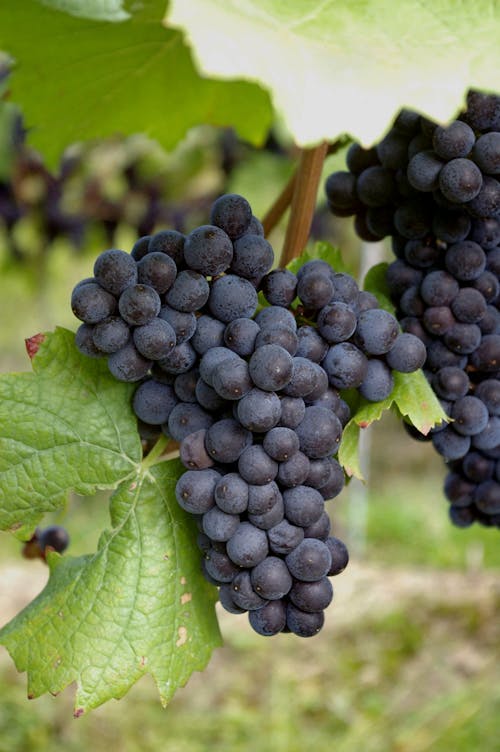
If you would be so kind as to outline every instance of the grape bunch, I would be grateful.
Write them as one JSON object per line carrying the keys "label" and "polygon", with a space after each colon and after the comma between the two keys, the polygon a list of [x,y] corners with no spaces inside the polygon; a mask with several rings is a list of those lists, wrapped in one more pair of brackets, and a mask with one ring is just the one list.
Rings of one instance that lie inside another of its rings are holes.
{"label": "grape bunch", "polygon": [[[370,402],[384,400],[393,389],[392,369],[410,373],[423,365],[426,347],[412,333],[401,333],[395,317],[380,308],[374,295],[360,291],[354,279],[318,259],[306,263],[296,275],[286,269],[272,269],[275,255],[246,199],[230,193],[219,198],[212,207],[211,224],[198,227],[186,236],[169,230],[138,240],[130,255],[120,250],[106,250],[96,260],[93,279],[80,282],[73,291],[72,308],[83,322],[76,334],[76,345],[85,354],[107,358],[111,373],[120,380],[139,382],[132,400],[142,437],[150,440],[162,432],[179,444],[180,459],[186,469],[175,487],[178,504],[197,518],[205,577],[218,586],[221,603],[231,613],[249,612],[250,625],[263,636],[288,630],[306,638],[319,632],[334,591],[328,578],[344,570],[348,560],[347,547],[331,533],[325,501],[339,495],[345,483],[344,471],[335,457],[350,410],[340,390],[355,389]],[[257,290],[261,291],[267,305],[259,307]]]}
{"label": "grape bunch", "polygon": [[[383,140],[368,151],[353,143],[347,154],[348,171],[334,173],[327,179],[326,191],[331,211],[338,216],[355,215],[355,229],[361,238],[370,242],[390,235],[397,260],[388,266],[387,281],[402,329],[417,336],[426,348],[425,373],[450,420],[433,429],[429,438],[437,452],[444,457],[449,469],[444,488],[450,504],[450,517],[456,525],[465,527],[476,521],[488,526],[500,526],[500,187],[500,96],[469,92],[466,109],[459,118],[444,128],[410,111],[402,111]],[[424,438],[409,425],[408,431],[417,438]]]}

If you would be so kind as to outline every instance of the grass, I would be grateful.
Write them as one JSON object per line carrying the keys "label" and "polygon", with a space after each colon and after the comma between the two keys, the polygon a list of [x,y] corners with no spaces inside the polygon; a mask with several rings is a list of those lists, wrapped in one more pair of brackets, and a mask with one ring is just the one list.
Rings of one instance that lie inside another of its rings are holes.
{"label": "grass", "polygon": [[[500,752],[498,726],[500,715],[500,597],[494,574],[500,569],[498,531],[474,527],[461,531],[450,525],[442,492],[443,466],[430,447],[410,440],[393,421],[384,419],[373,431],[371,476],[367,498],[360,501],[354,485],[330,505],[335,532],[351,547],[352,563],[334,585],[337,593],[322,634],[309,641],[286,635],[269,641],[251,632],[244,618],[220,614],[225,646],[216,652],[206,672],[194,675],[165,711],[160,707],[152,681],[143,678],[120,703],[113,701],[77,721],[72,718],[72,687],[56,698],[44,697],[30,703],[26,699],[26,677],[17,674],[4,650],[0,652],[0,752],[88,752],[207,752],[272,752],[331,752]],[[13,277],[0,297],[4,311],[27,310],[17,329],[5,329],[0,336],[3,341],[2,370],[27,366],[21,338],[59,323],[74,327],[67,304],[46,291],[43,298],[53,300],[50,310],[40,298],[38,306],[26,304],[32,294],[27,283]],[[105,494],[92,498],[73,497],[66,510],[45,520],[66,525],[72,537],[71,554],[94,551],[101,530],[110,524]],[[74,281],[87,275],[88,260],[73,260],[63,249],[54,258],[53,287],[68,294]],[[0,588],[9,587],[2,579],[2,566],[18,563],[27,582],[43,564],[19,559],[20,544],[7,534],[0,534]]]}
{"label": "grass", "polygon": [[[151,681],[143,679],[121,702],[113,702],[76,721],[71,718],[71,692],[67,691],[56,699],[47,696],[28,704],[23,682],[5,662],[0,663],[0,752],[38,752],[63,749],[67,752],[82,752],[90,747],[97,752],[107,749],[130,752],[165,752],[246,751],[301,752],[306,748],[344,752],[398,752],[500,750],[497,731],[500,708],[500,671],[498,667],[500,625],[470,597],[451,603],[445,611],[431,598],[416,597],[401,588],[399,605],[358,619],[335,622],[335,609],[342,609],[342,603],[336,602],[324,631],[316,639],[299,642],[289,635],[270,641],[252,634],[245,620],[223,615],[221,620],[226,647],[216,652],[206,672],[194,676],[165,711],[160,707]],[[469,611],[472,607],[482,615],[471,623]],[[440,577],[429,579],[429,585],[440,586]]]}

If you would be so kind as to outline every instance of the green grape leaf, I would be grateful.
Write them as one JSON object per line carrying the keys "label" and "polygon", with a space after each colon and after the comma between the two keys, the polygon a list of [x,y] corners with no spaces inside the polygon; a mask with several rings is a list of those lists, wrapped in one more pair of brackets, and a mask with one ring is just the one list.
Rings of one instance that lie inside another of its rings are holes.
{"label": "green grape leaf", "polygon": [[271,123],[272,111],[268,95],[256,84],[245,81],[228,83],[200,77],[193,64],[190,52],[180,31],[166,28],[161,24],[166,5],[165,0],[151,0],[146,3],[126,3],[128,19],[117,22],[77,18],[53,7],[88,16],[98,15],[96,8],[116,20],[124,13],[122,3],[74,0],[50,0],[50,7],[35,0],[4,0],[0,5],[0,49],[10,54],[16,61],[11,80],[11,96],[23,109],[31,143],[42,152],[49,163],[55,165],[65,147],[78,140],[141,132],[157,140],[167,149],[174,147],[190,128],[203,123],[235,127],[241,137],[253,143],[261,143]]}
{"label": "green grape leaf", "polygon": [[438,423],[449,420],[421,370],[410,374],[393,371],[394,387],[389,397],[382,401],[373,403],[361,397],[352,417],[344,429],[339,450],[339,461],[348,475],[353,475],[358,478],[363,479],[359,461],[358,452],[359,431],[380,419],[385,411],[391,409],[401,416],[405,416],[422,434],[427,434],[432,427]]}
{"label": "green grape leaf", "polygon": [[443,410],[434,392],[425,378],[422,370],[408,374],[393,372],[395,385],[391,396],[398,411],[402,415],[407,417],[411,423],[423,434],[427,434],[433,426],[443,421],[449,422],[449,418]]}
{"label": "green grape leaf", "polygon": [[395,315],[396,309],[391,300],[388,286],[386,280],[386,273],[388,266],[388,262],[382,262],[371,267],[364,278],[363,289],[375,295],[379,303],[380,307]]}
{"label": "green grape leaf", "polygon": [[205,581],[201,573],[199,552],[196,547],[196,525],[176,503],[174,491],[176,481],[183,469],[178,461],[159,463],[121,484],[111,499],[111,529],[102,534],[96,553],[76,558],[49,554],[50,580],[39,596],[0,631],[0,642],[8,649],[19,671],[28,671],[28,697],[37,697],[46,692],[57,693],[73,681],[77,683],[75,713],[77,717],[110,699],[122,697],[135,682],[147,672],[154,677],[163,704],[167,703],[178,687],[184,685],[193,671],[203,669],[220,639],[215,613],[216,589]]}
{"label": "green grape leaf", "polygon": [[13,139],[14,127],[16,120],[20,113],[19,108],[14,104],[10,102],[2,102],[0,99],[0,180],[6,183],[9,179],[15,154]]}
{"label": "green grape leaf", "polygon": [[346,272],[346,267],[343,261],[340,249],[325,241],[317,241],[313,246],[305,250],[297,257],[293,259],[288,263],[286,268],[293,273],[297,274],[298,270],[308,262],[313,260],[320,259],[328,263],[335,272]]}
{"label": "green grape leaf", "polygon": [[32,362],[33,372],[0,375],[0,530],[11,529],[26,537],[44,514],[63,505],[69,489],[88,496],[99,488],[116,488],[119,482],[136,474],[143,453],[130,401],[134,386],[117,382],[108,371],[105,360],[93,360],[80,354],[74,344],[74,333],[58,328],[53,334],[47,334]]}
{"label": "green grape leaf", "polygon": [[360,464],[358,448],[360,431],[361,429],[354,419],[351,419],[344,428],[342,435],[341,443],[338,452],[338,460],[348,476],[364,480]]}
{"label": "green grape leaf", "polygon": [[379,402],[373,403],[361,397],[353,416],[344,428],[338,454],[338,458],[340,463],[344,468],[348,476],[353,476],[362,480],[364,479],[361,469],[358,453],[359,434],[360,430],[366,428],[375,421],[380,420],[383,413],[391,407],[393,400],[393,393],[387,399]]}
{"label": "green grape leaf", "polygon": [[130,14],[125,10],[123,0],[39,0],[42,4],[56,10],[62,11],[78,17],[86,18],[95,20],[112,21],[122,21],[130,18]]}
{"label": "green grape leaf", "polygon": [[398,3],[376,0],[323,2],[264,0],[242,3],[238,0],[171,0],[168,22],[185,30],[201,71],[206,75],[224,78],[245,77],[266,86],[271,92],[274,104],[299,145],[313,144],[325,139],[331,141],[346,132],[369,146],[384,133],[395,115],[404,106],[413,108],[439,121],[449,120],[462,105],[467,88],[498,89],[500,18],[497,0],[478,0],[458,3],[454,0],[424,0]]}

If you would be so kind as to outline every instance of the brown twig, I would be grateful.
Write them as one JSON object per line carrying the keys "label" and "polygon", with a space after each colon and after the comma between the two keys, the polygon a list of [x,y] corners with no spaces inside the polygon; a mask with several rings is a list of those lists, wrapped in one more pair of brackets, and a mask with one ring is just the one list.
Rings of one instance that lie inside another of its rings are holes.
{"label": "brown twig", "polygon": [[[291,203],[297,178],[298,168],[291,176],[281,192],[262,220],[265,237],[269,235],[279,222],[287,209]],[[327,151],[327,155],[335,154],[350,141],[349,137],[343,136],[332,143],[328,144]]]}
{"label": "brown twig", "polygon": [[279,222],[291,202],[294,191],[297,172],[295,171],[292,175],[282,191],[268,211],[262,220],[265,236],[267,237],[274,228]]}
{"label": "brown twig", "polygon": [[325,157],[328,150],[328,143],[324,142],[315,147],[302,150],[299,165],[295,176],[291,206],[291,213],[287,228],[284,246],[280,261],[280,266],[284,266],[292,259],[299,255],[305,247],[309,234],[316,203],[317,192]]}

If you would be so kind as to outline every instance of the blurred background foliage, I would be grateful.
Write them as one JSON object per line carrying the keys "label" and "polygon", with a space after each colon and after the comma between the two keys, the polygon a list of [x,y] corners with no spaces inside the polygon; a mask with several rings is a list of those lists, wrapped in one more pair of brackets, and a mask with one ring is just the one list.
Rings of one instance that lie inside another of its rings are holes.
{"label": "blurred background foliage", "polygon": [[[150,679],[142,680],[120,703],[111,703],[76,722],[71,719],[71,689],[57,699],[45,697],[28,704],[24,676],[17,675],[5,651],[0,652],[0,752],[39,752],[43,750],[141,752],[261,751],[298,752],[307,748],[340,752],[500,751],[500,600],[498,531],[488,529],[457,530],[450,525],[442,492],[443,464],[428,445],[413,442],[389,415],[370,430],[369,489],[354,483],[330,505],[335,533],[348,543],[352,557],[350,566],[337,581],[335,602],[327,613],[327,626],[314,640],[302,641],[287,634],[268,641],[249,630],[244,617],[220,616],[226,647],[217,651],[206,673],[194,676],[165,711],[160,707]],[[1,371],[28,369],[23,338],[58,325],[77,328],[68,303],[71,289],[78,280],[90,275],[95,255],[108,246],[130,250],[135,238],[167,226],[185,232],[206,221],[213,198],[226,191],[243,193],[261,218],[291,176],[297,154],[277,125],[269,134],[265,147],[259,151],[237,139],[232,130],[195,127],[173,153],[167,154],[154,142],[138,135],[72,145],[66,150],[56,171],[48,171],[42,156],[28,147],[21,111],[6,98],[0,105],[0,360]],[[5,623],[43,587],[47,574],[42,563],[21,560],[19,543],[4,533],[0,553],[0,623]],[[105,495],[90,498],[72,497],[65,512],[46,520],[66,525],[72,537],[71,554],[93,551],[100,531],[109,524]],[[345,262],[354,273],[390,254],[388,247],[362,248],[354,236],[350,221],[331,218],[320,194],[312,235],[341,246]],[[343,166],[343,152],[327,159],[325,173]],[[0,96],[8,93],[8,69],[0,63]],[[277,256],[284,236],[284,221],[271,236]]]}

